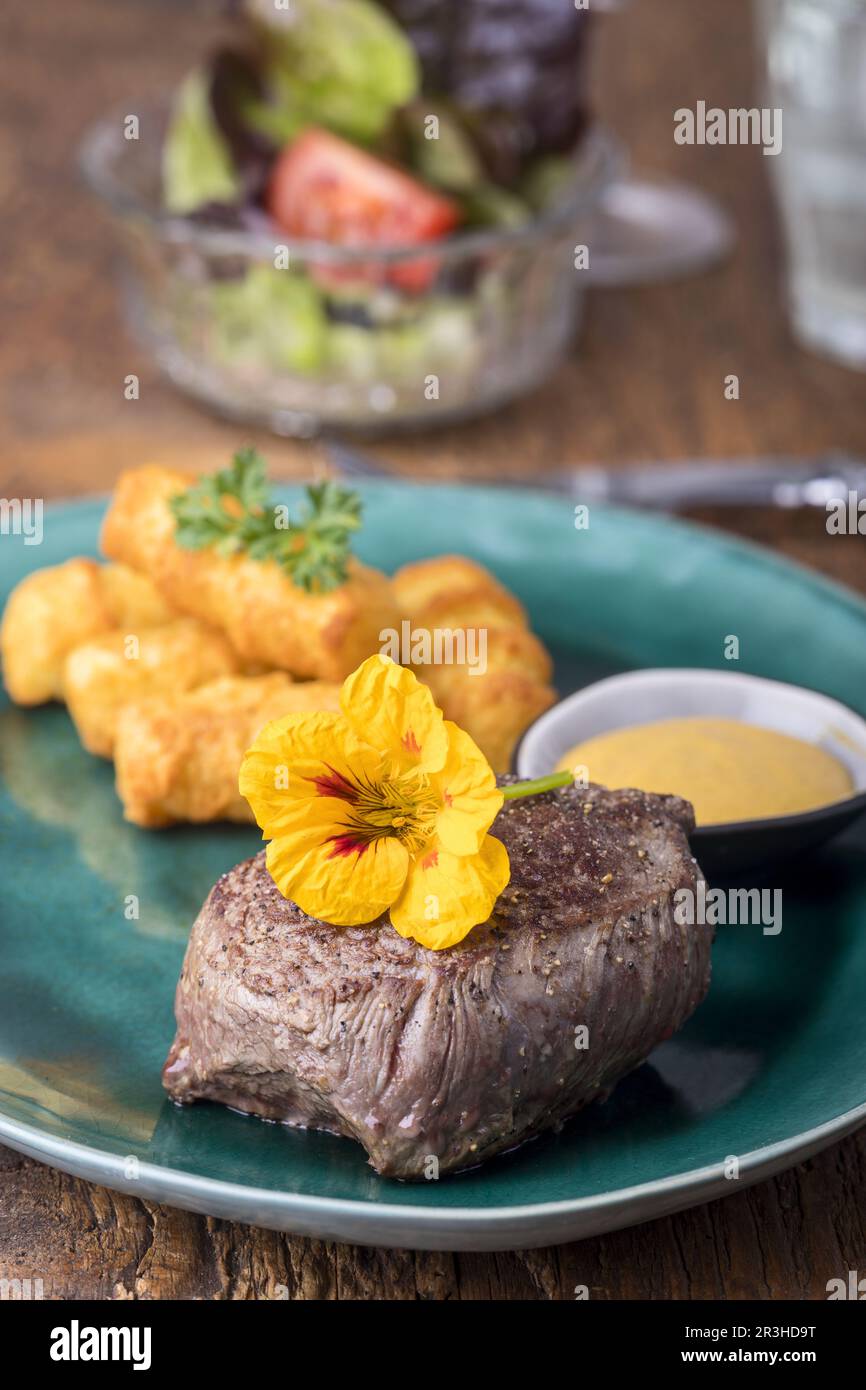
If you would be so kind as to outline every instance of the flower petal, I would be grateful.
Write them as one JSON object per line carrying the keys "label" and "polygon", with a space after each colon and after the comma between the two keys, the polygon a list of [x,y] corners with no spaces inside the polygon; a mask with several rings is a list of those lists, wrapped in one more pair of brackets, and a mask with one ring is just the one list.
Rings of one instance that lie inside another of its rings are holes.
{"label": "flower petal", "polygon": [[295,804],[315,798],[349,801],[352,787],[363,781],[380,781],[383,757],[358,738],[342,715],[332,712],[293,713],[270,722],[260,731],[244,758],[239,775],[239,790],[248,801],[265,838],[271,838],[279,832],[283,819]]}
{"label": "flower petal", "polygon": [[412,863],[401,895],[390,911],[391,922],[400,935],[414,939],[429,949],[438,950],[453,946],[464,938],[472,928],[488,919],[498,896],[509,882],[510,864],[505,846],[493,837],[486,836],[477,855],[456,856],[441,848],[432,850]]}
{"label": "flower petal", "polygon": [[441,711],[437,708],[430,690],[418,681],[414,673],[380,653],[369,658],[344,682],[341,693],[341,709],[357,735],[389,757],[395,769],[433,772],[443,768],[448,750],[448,740]]}
{"label": "flower petal", "polygon": [[337,925],[361,925],[379,917],[401,893],[409,865],[409,853],[395,837],[383,837],[367,843],[357,841],[352,834],[351,808],[334,797],[297,802],[283,818],[283,828],[267,847],[267,868],[283,896],[295,902],[309,916]]}
{"label": "flower petal", "polygon": [[444,768],[430,777],[430,783],[441,798],[443,805],[436,822],[436,832],[442,847],[456,855],[476,854],[504,801],[503,793],[497,788],[495,775],[486,759],[470,736],[451,721],[444,722],[449,739],[449,748]]}

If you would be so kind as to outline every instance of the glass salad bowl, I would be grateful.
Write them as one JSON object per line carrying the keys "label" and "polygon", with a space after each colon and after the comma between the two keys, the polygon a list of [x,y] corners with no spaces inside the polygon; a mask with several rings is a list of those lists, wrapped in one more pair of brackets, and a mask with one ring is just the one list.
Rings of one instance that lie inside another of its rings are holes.
{"label": "glass salad bowl", "polygon": [[364,248],[289,238],[261,212],[231,223],[216,216],[173,217],[164,210],[160,194],[160,154],[169,105],[138,108],[140,139],[127,139],[123,113],[103,121],[89,132],[82,147],[82,167],[90,187],[114,214],[123,242],[122,281],[129,327],[176,385],[228,417],[264,425],[283,435],[308,436],[325,427],[379,431],[452,422],[485,412],[539,385],[563,359],[577,324],[588,276],[578,248],[590,245],[593,217],[601,196],[620,170],[619,150],[612,137],[596,126],[586,133],[575,158],[573,179],[550,207],[522,226],[460,232],[423,245]]}

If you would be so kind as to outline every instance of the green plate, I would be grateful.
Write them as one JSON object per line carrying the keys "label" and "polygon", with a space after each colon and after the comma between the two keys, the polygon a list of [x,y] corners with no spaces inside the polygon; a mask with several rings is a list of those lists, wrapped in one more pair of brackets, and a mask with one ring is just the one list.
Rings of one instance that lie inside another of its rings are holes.
{"label": "green plate", "polygon": [[[256,831],[222,826],[147,833],[122,823],[110,766],[83,753],[64,709],[19,710],[0,704],[0,1140],[49,1163],[116,1188],[203,1212],[322,1237],[415,1248],[490,1249],[556,1242],[647,1219],[736,1189],[804,1158],[866,1119],[866,842],[854,831],[771,885],[783,889],[784,930],[775,938],[743,926],[719,930],[712,993],[685,1029],[619,1086],[606,1104],[591,1107],[563,1128],[466,1174],[412,1187],[376,1177],[359,1146],[348,1140],[266,1124],[209,1104],[178,1110],[163,1097],[158,1074],[173,1034],[172,998],[189,928],[214,878],[258,847]],[[575,532],[569,505],[531,492],[383,485],[369,487],[361,556],[387,569],[421,556],[460,550],[486,563],[526,601],[534,626],[555,651],[562,694],[610,672],[641,666],[722,666],[725,636],[740,637],[739,669],[820,689],[866,714],[866,606],[853,596],[758,549],[667,519],[593,507],[590,529]],[[35,548],[12,536],[0,541],[0,600],[30,569],[95,552],[102,502],[90,501],[46,509],[44,542]],[[138,921],[124,915],[131,894],[140,900]]]}

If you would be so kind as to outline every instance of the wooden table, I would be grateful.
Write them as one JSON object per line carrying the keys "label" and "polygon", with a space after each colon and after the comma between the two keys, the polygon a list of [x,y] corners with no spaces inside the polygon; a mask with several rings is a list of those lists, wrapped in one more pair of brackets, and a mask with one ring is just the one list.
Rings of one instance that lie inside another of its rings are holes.
{"label": "wooden table", "polygon": [[[630,12],[602,22],[597,55],[598,109],[630,145],[639,170],[693,181],[719,196],[736,220],[741,240],[734,260],[710,274],[675,284],[593,295],[585,332],[571,360],[540,393],[485,422],[379,448],[395,467],[420,475],[493,477],[585,460],[618,461],[770,452],[804,454],[835,447],[866,453],[864,378],[795,349],[779,302],[780,254],[764,159],[757,148],[683,148],[673,142],[673,110],[688,105],[750,106],[755,101],[747,0],[699,6],[692,0],[637,0]],[[560,1248],[490,1256],[387,1252],[296,1239],[198,1217],[114,1194],[0,1150],[0,1277],[42,1272],[46,1298],[256,1298],[284,1284],[293,1298],[561,1299],[587,1283],[594,1298],[824,1298],[826,1279],[862,1265],[866,1248],[866,1133],[862,1132],[797,1169],[716,1203],[632,1230]],[[110,105],[126,106],[175,79],[207,42],[206,6],[107,0],[59,8],[12,1],[3,16],[0,145],[4,251],[0,259],[0,427],[0,495],[61,496],[108,487],[120,468],[158,454],[196,463],[224,460],[240,433],[203,415],[166,385],[123,332],[110,273],[111,231],[79,185],[74,152],[82,129]],[[862,540],[827,539],[822,517],[739,513],[706,518],[763,540],[866,592]],[[277,472],[309,472],[314,448],[264,441]],[[141,400],[125,401],[122,380],[131,371],[141,376]],[[740,399],[725,400],[724,377],[739,376]]]}

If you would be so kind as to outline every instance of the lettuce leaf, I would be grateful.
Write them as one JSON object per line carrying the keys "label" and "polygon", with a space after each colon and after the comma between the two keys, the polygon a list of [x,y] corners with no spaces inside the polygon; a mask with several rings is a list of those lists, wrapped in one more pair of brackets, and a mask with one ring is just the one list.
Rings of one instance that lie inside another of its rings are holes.
{"label": "lettuce leaf", "polygon": [[393,112],[416,95],[420,80],[414,49],[399,27],[374,0],[288,0],[287,8],[277,8],[272,0],[244,0],[244,12],[253,23],[262,57],[264,82],[269,98],[248,103],[244,115],[253,127],[280,144],[289,142],[304,126],[319,125],[360,143],[372,142],[384,131]]}
{"label": "lettuce leaf", "polygon": [[312,283],[305,276],[263,265],[252,266],[241,280],[216,283],[211,290],[211,305],[214,321],[216,351],[222,359],[235,365],[303,373],[315,372],[321,367],[326,344],[327,322],[320,295]]}
{"label": "lettuce leaf", "polygon": [[163,196],[165,205],[171,213],[186,214],[209,202],[231,202],[239,196],[241,190],[229,149],[218,128],[211,107],[208,74],[197,68],[186,77],[177,92],[163,149],[162,162]]}

